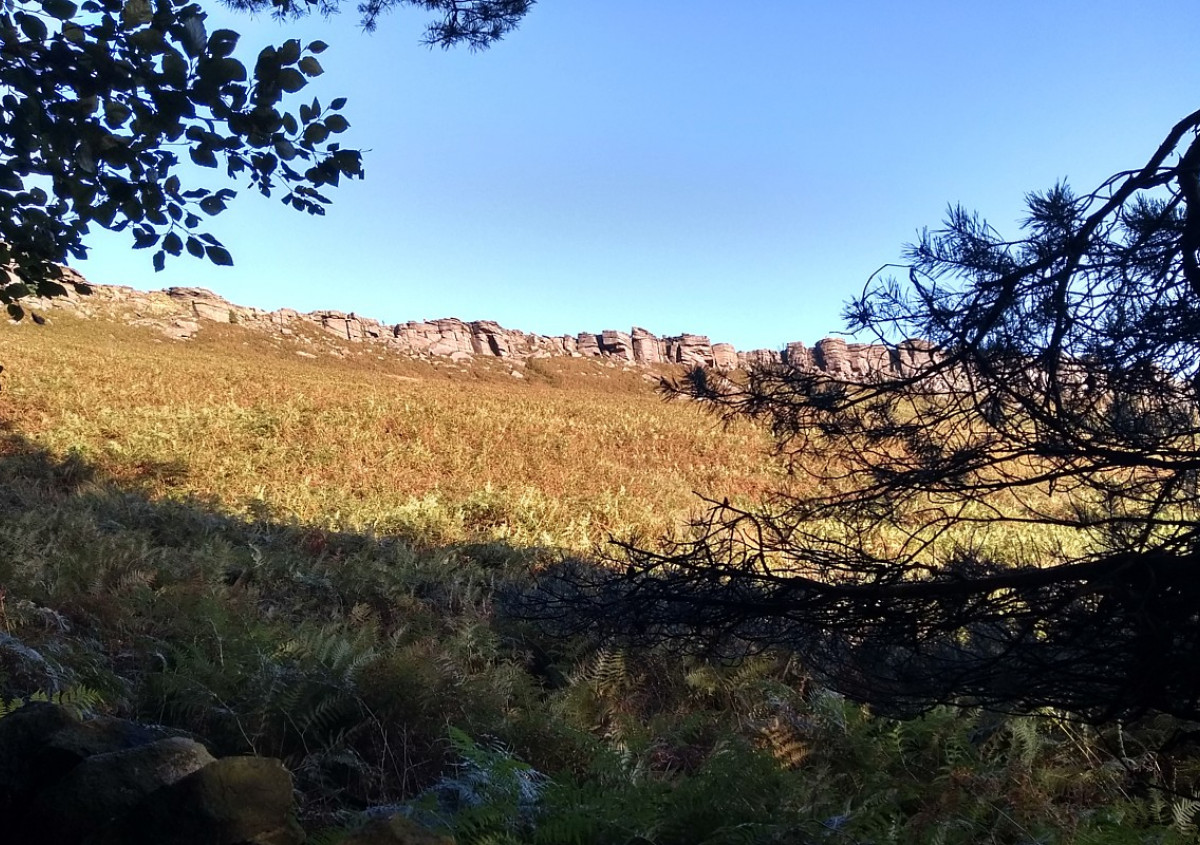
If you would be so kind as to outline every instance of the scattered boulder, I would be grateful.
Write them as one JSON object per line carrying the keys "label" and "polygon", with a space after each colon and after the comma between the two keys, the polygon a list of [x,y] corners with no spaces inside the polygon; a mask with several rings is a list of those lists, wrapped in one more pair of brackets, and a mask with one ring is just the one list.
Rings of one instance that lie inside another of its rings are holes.
{"label": "scattered boulder", "polygon": [[64,706],[33,702],[0,719],[0,818],[4,820],[5,840],[33,845],[172,845],[299,845],[304,835],[293,818],[292,777],[277,759],[246,757],[215,759],[199,741],[170,730],[112,718],[81,719]]}
{"label": "scattered boulder", "polygon": [[83,759],[63,777],[39,794],[32,811],[35,829],[49,842],[75,843],[127,814],[149,795],[213,763],[214,759],[202,745],[190,739],[172,738],[121,750],[98,754]]}
{"label": "scattered boulder", "polygon": [[36,702],[24,706],[0,720],[0,818],[10,820],[21,816],[32,798],[45,786],[64,776],[80,759],[46,753],[51,738],[60,731],[78,724],[80,720],[71,711],[53,704]]}
{"label": "scattered boulder", "polygon": [[192,320],[182,319],[175,319],[168,324],[162,327],[162,332],[171,338],[183,340],[190,339],[196,335],[200,330],[200,326],[198,322]]}
{"label": "scattered boulder", "polygon": [[183,732],[158,726],[149,726],[114,717],[98,716],[85,721],[76,720],[52,735],[46,742],[46,749],[51,752],[71,755],[77,763],[91,757],[140,747],[168,739],[176,738],[197,739]]}
{"label": "scattered boulder", "polygon": [[177,780],[148,796],[122,818],[102,831],[89,845],[255,845],[299,845],[304,839],[303,831],[293,817],[293,792],[291,775],[278,760],[256,757],[230,757],[218,760]]}

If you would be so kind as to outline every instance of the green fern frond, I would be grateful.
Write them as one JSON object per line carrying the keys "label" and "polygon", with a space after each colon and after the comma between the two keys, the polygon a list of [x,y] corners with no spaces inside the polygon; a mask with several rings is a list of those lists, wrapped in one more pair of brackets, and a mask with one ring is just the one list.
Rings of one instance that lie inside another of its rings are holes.
{"label": "green fern frond", "polygon": [[1042,738],[1038,730],[1039,724],[1037,719],[1030,717],[1014,717],[1008,720],[1007,726],[1009,730],[1013,755],[1023,767],[1027,768],[1033,765],[1042,747]]}
{"label": "green fern frond", "polygon": [[61,706],[71,711],[77,716],[84,718],[97,712],[104,705],[104,693],[83,685],[79,685],[54,693],[38,691],[26,697],[9,699],[0,699],[0,718],[4,718],[30,702],[50,702]]}
{"label": "green fern frond", "polygon": [[1181,834],[1189,835],[1197,833],[1197,816],[1200,812],[1200,800],[1192,799],[1179,799],[1171,804],[1171,815],[1174,828]]}
{"label": "green fern frond", "polygon": [[601,695],[608,697],[618,696],[625,690],[630,680],[630,674],[626,652],[619,649],[601,649],[596,655],[586,674],[587,678]]}
{"label": "green fern frond", "polygon": [[326,690],[324,694],[313,696],[302,706],[297,706],[291,713],[291,718],[303,735],[307,735],[313,732],[323,735],[345,720],[348,714],[357,714],[358,709],[354,700],[340,690]]}

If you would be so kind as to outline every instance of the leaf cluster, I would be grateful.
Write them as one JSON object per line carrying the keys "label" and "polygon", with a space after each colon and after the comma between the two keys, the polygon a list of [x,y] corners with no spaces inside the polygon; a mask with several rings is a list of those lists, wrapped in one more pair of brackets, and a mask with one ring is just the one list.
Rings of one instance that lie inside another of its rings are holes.
{"label": "leaf cluster", "polygon": [[[350,126],[340,111],[346,100],[339,98],[324,109],[317,100],[288,112],[286,102],[324,70],[316,56],[326,48],[319,40],[304,47],[296,39],[262,49],[251,63],[237,56],[238,34],[230,30],[207,31],[202,7],[182,0],[31,0],[9,4],[0,14],[0,239],[6,245],[0,263],[9,264],[41,295],[61,294],[54,264],[87,257],[86,237],[93,226],[131,233],[135,249],[154,249],[154,267],[161,270],[167,258],[187,253],[223,266],[233,262],[228,250],[205,228],[204,219],[221,213],[236,193],[230,188],[214,190],[193,184],[195,172],[187,163],[219,170],[268,196],[282,190],[284,203],[311,214],[323,214],[329,199],[325,192],[345,178],[362,177],[361,154],[342,147],[337,137]],[[3,291],[13,301],[24,291]]]}

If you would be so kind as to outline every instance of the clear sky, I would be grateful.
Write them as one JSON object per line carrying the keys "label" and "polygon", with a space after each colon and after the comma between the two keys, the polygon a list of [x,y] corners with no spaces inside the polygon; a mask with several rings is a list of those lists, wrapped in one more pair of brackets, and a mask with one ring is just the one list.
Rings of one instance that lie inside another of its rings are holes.
{"label": "clear sky", "polygon": [[93,281],[147,288],[199,284],[243,305],[353,311],[388,321],[458,316],[551,335],[640,325],[658,334],[702,333],[745,349],[814,340],[841,329],[841,306],[923,226],[938,224],[950,202],[975,207],[1003,231],[1013,231],[1025,192],[1065,178],[1081,190],[1145,161],[1175,121],[1200,106],[1200,63],[1194,51],[1200,8],[1193,0],[1026,0],[934,2],[930,0],[540,0],[518,31],[485,53],[431,50],[418,44],[427,15],[412,9],[390,16],[370,35],[360,32],[352,6],[339,18],[282,24],[211,9],[209,30],[227,25],[244,33],[239,55],[251,59],[260,46],[293,36],[328,41],[324,75],[300,96],[348,96],[346,145],[366,149],[366,180],[339,187],[327,217],[314,219],[246,191],[209,228],[233,252],[235,267],[221,269],[184,257],[155,275],[148,251],[132,252],[128,236],[101,233],[81,270]]}

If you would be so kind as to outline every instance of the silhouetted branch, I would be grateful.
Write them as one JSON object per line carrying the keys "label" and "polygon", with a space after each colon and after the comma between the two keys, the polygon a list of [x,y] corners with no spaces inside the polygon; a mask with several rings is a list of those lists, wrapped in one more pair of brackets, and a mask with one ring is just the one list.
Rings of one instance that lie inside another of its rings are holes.
{"label": "silhouetted branch", "polygon": [[907,714],[949,702],[1025,711],[1050,706],[1102,721],[1155,711],[1200,718],[1200,582],[1195,574],[1200,503],[1200,313],[1195,284],[1200,208],[1200,111],[1178,123],[1144,167],[1118,175],[1083,197],[1063,185],[1029,196],[1024,238],[1008,242],[976,215],[952,208],[944,229],[921,234],[905,283],[879,273],[847,312],[853,328],[869,331],[890,347],[892,366],[858,381],[790,365],[760,366],[745,377],[695,370],[668,392],[702,403],[725,419],[750,418],[770,428],[791,483],[758,509],[713,502],[687,538],[653,549],[623,543],[620,555],[600,566],[566,565],[521,599],[521,612],[562,631],[731,653],[770,647],[791,648],[836,690],[888,710]]}

